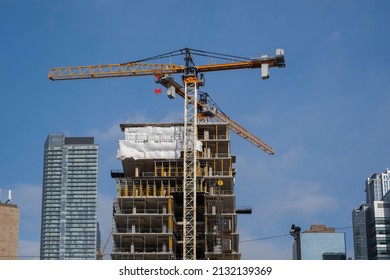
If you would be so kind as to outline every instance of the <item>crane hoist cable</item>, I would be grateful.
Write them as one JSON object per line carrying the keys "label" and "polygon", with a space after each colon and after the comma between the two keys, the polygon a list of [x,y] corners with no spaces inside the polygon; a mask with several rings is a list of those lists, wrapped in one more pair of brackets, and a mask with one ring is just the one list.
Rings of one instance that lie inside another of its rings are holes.
{"label": "crane hoist cable", "polygon": [[[209,72],[221,71],[241,69],[261,68],[261,73],[262,79],[269,79],[269,67],[276,67],[281,68],[285,67],[284,50],[277,48],[275,56],[262,55],[258,58],[250,59],[236,56],[198,50],[187,48],[186,48],[127,63],[64,67],[50,69],[48,78],[54,81],[59,80],[91,79],[102,78],[145,76],[154,76],[159,77],[170,76],[176,74],[182,74],[182,78],[184,86],[184,137],[183,162],[183,259],[196,259],[196,224],[197,153],[196,149],[197,133],[198,109],[198,88],[202,83],[197,74],[201,74],[201,79],[204,72]],[[184,55],[185,66],[171,63],[146,63],[144,62],[155,60],[174,57],[180,55]],[[230,122],[230,127],[233,127],[235,132],[239,134],[245,131],[242,127],[233,121],[227,116],[218,110],[216,116],[225,121]],[[247,131],[247,135],[253,135],[253,137],[244,138],[253,143],[257,142],[258,147],[270,154],[274,153],[272,149],[251,133]],[[193,58],[194,54],[196,56],[207,57],[224,61],[219,63],[215,63],[199,65],[195,65]],[[180,91],[177,87],[175,91]]]}

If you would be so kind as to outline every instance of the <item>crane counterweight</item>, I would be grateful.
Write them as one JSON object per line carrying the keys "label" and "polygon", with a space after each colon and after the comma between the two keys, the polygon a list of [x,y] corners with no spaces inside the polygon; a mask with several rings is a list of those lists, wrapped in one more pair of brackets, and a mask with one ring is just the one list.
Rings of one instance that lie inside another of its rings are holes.
{"label": "crane counterweight", "polygon": [[[50,69],[48,77],[51,81],[63,80],[94,79],[120,77],[155,76],[157,82],[167,88],[169,98],[174,98],[176,94],[184,98],[184,138],[183,161],[183,197],[184,203],[183,208],[183,259],[196,259],[196,224],[197,154],[196,150],[197,132],[197,122],[213,119],[227,123],[231,130],[254,145],[271,155],[275,153],[273,149],[256,136],[234,121],[220,110],[207,94],[201,93],[198,100],[198,87],[204,85],[204,73],[209,72],[243,69],[261,68],[262,79],[269,79],[269,69],[273,67],[281,68],[285,67],[284,49],[276,49],[276,56],[263,55],[259,58],[248,58],[187,48],[131,62],[116,64],[107,64],[87,66],[59,67]],[[175,57],[184,55],[185,66],[171,63],[146,63],[149,61]],[[205,57],[223,61],[218,63],[195,65],[193,57],[193,56]],[[172,76],[181,73],[184,87],[174,81]]]}

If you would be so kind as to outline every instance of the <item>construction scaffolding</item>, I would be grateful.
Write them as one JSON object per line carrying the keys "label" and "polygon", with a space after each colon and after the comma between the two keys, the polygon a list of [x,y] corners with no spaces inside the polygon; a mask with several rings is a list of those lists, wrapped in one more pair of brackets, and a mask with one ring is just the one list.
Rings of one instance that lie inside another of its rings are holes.
{"label": "construction scaffolding", "polygon": [[[168,236],[168,245],[172,243],[169,254],[162,254],[164,258],[172,258],[190,260],[211,258],[220,259],[239,259],[238,246],[238,236],[236,230],[236,213],[249,213],[249,209],[235,210],[233,158],[230,154],[230,144],[228,136],[228,128],[241,137],[271,155],[275,153],[273,149],[256,136],[224,114],[207,93],[198,92],[198,87],[205,85],[204,73],[208,72],[260,68],[262,79],[269,79],[269,69],[273,67],[285,68],[284,49],[277,49],[274,57],[265,54],[255,58],[251,58],[193,49],[185,48],[179,50],[126,63],[52,68],[49,72],[49,79],[54,80],[94,79],[121,77],[155,76],[156,82],[167,88],[168,98],[174,98],[176,94],[184,98],[184,124],[176,125],[169,124],[161,125],[125,125],[121,128],[125,133],[125,140],[121,141],[118,156],[123,162],[123,171],[114,171],[113,176],[118,182],[118,199],[114,208],[121,212],[119,198],[158,197],[162,194],[168,197],[167,203],[173,204],[172,215],[172,236]],[[146,240],[146,234],[141,240],[128,238],[131,234],[115,232],[113,258],[118,259],[143,258],[159,258],[160,254],[149,254],[149,245],[157,240]],[[149,63],[171,58],[184,55],[185,66],[172,63]],[[136,211],[134,214],[114,214],[114,227],[123,226],[120,215],[138,215]],[[195,64],[194,57],[216,59],[215,63]],[[206,210],[213,199],[216,211],[213,218]],[[138,241],[144,244],[144,253],[135,251],[135,246]],[[179,128],[183,133],[172,134],[164,128]],[[175,74],[181,75],[184,87],[174,81]],[[158,168],[154,160],[167,161],[161,165],[161,173],[155,172]],[[123,248],[135,252],[128,254],[120,254]],[[211,120],[221,122],[220,124],[207,124]],[[170,166],[171,162],[177,168],[176,174]],[[170,183],[175,182],[175,189],[171,189]],[[166,140],[166,134],[174,139]],[[214,230],[215,234],[210,231],[211,223]],[[149,129],[152,134],[144,134]],[[167,168],[168,176],[163,172]],[[165,244],[161,250],[167,250]],[[224,226],[232,229],[223,230]],[[182,139],[177,141],[177,135]],[[155,247],[154,252],[159,252]]]}
{"label": "construction scaffolding", "polygon": [[[118,195],[114,202],[113,225],[113,246],[110,258],[117,260],[160,260],[183,259],[183,217],[184,213],[183,160],[183,124],[176,123],[162,124],[124,124],[120,126],[125,135],[125,139],[120,141],[117,158],[121,160],[123,170],[112,170],[111,175],[117,182]],[[237,230],[237,216],[234,189],[235,170],[233,166],[236,157],[231,155],[228,123],[197,123],[198,142],[196,146],[196,231],[196,259],[240,259],[239,246],[239,236]]]}

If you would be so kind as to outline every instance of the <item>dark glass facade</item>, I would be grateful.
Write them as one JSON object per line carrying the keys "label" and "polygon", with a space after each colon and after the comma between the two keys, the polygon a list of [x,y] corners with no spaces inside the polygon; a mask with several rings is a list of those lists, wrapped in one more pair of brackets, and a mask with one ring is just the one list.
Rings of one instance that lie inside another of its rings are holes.
{"label": "dark glass facade", "polygon": [[353,210],[352,214],[353,228],[354,249],[355,259],[358,260],[368,260],[367,239],[367,229],[366,220],[368,205],[363,203],[359,208]]}

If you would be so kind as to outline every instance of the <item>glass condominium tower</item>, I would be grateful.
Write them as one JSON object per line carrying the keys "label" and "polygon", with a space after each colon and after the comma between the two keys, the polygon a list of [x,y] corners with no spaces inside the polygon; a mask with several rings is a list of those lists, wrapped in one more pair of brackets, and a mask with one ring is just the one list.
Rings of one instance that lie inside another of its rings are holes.
{"label": "glass condominium tower", "polygon": [[376,173],[366,180],[366,202],[362,204],[357,208],[352,211],[353,231],[354,247],[355,259],[360,260],[368,259],[369,260],[390,260],[390,170],[387,168],[383,173]]}
{"label": "glass condominium tower", "polygon": [[44,160],[41,227],[40,254],[40,259],[45,260],[55,259],[62,260],[97,259],[97,248],[100,248],[100,234],[97,222],[97,198],[98,176],[98,145],[94,143],[94,137],[66,137],[62,134],[50,134],[47,138],[44,149]]}

